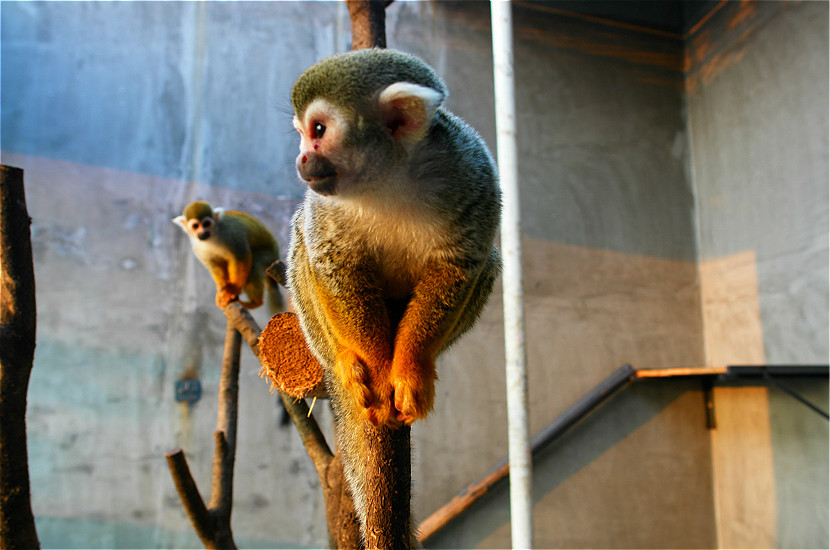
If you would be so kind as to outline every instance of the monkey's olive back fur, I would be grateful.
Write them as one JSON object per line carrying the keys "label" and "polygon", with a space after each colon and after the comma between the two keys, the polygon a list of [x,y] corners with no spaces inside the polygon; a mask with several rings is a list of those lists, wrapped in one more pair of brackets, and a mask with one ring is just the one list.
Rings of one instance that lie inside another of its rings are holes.
{"label": "monkey's olive back fur", "polygon": [[[291,91],[291,101],[296,114],[300,116],[311,101],[318,98],[323,98],[335,104],[348,106],[362,103],[376,92],[394,83],[403,81],[425,86],[440,92],[445,100],[448,94],[445,84],[430,66],[418,57],[398,51],[384,49],[373,48],[346,52],[327,58],[308,68],[296,81]],[[370,79],[365,76],[367,72],[372,75]],[[331,78],[331,74],[336,74],[338,78]]]}

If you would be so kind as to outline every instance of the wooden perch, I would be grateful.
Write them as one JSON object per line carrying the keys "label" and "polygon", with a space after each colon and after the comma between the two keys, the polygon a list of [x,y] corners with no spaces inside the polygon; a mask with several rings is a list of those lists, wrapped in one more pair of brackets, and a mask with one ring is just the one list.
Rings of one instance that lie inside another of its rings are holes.
{"label": "wooden perch", "polygon": [[[323,491],[330,544],[331,548],[352,549],[362,548],[359,521],[355,512],[353,501],[346,487],[342,464],[339,454],[332,453],[313,415],[302,398],[293,398],[279,390],[280,397],[305,446],[306,450],[314,465]],[[261,338],[259,329],[249,312],[240,303],[234,302],[225,307],[225,313],[229,321],[243,337],[249,345],[264,369],[266,368],[260,343],[269,338]],[[283,339],[275,339],[297,354],[297,348],[301,346],[306,349],[304,353],[313,358],[307,348],[301,332],[289,331]],[[280,359],[272,357],[271,360],[283,363]],[[320,368],[315,359],[314,364]],[[303,361],[309,361],[307,356]]]}
{"label": "wooden perch", "polygon": [[27,212],[22,169],[0,165],[0,427],[0,525],[0,548],[40,548],[31,506],[25,418],[28,386],[34,358],[36,319],[35,286],[30,231],[31,220]]}
{"label": "wooden perch", "polygon": [[232,503],[233,476],[237,425],[239,364],[242,338],[230,320],[227,324],[225,344],[219,388],[219,400],[213,464],[212,488],[209,506],[205,505],[204,501],[192,476],[183,450],[177,449],[165,455],[178,493],[187,514],[197,534],[207,549],[237,549],[230,526]]}
{"label": "wooden perch", "polygon": [[316,397],[321,398],[327,397],[322,368],[309,349],[304,339],[298,318],[295,313],[282,313],[273,316],[262,332],[258,340],[261,365],[260,377],[268,377],[271,381],[271,390],[276,389],[294,398]]}

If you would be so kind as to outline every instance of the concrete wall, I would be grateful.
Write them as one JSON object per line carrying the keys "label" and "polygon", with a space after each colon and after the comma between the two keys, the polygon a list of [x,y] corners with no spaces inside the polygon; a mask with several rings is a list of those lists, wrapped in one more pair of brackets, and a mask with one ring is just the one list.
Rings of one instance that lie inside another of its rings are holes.
{"label": "concrete wall", "polygon": [[[712,364],[828,362],[828,4],[824,2],[729,3],[689,37],[687,85],[688,118],[697,208],[707,363]],[[728,504],[720,495],[721,544],[746,540],[744,533],[754,533],[750,540],[763,547],[824,547],[828,545],[828,450],[826,422],[774,387],[767,393],[743,389],[729,398],[745,400],[739,433],[766,432],[765,440],[772,450],[755,453],[751,477],[742,472],[731,479],[727,468],[744,458],[734,435],[714,435],[716,447],[724,451],[724,463],[715,462],[716,494],[758,494],[758,498]],[[827,410],[827,386],[802,383],[795,387]],[[762,425],[746,422],[750,409],[772,420]]]}
{"label": "concrete wall", "polygon": [[[207,491],[224,320],[213,304],[213,284],[170,219],[195,197],[257,214],[285,244],[288,220],[303,191],[293,172],[296,144],[287,95],[295,77],[317,58],[349,48],[349,22],[342,2],[171,3],[2,3],[2,163],[25,168],[38,286],[38,347],[28,403],[33,505],[45,547],[182,547],[198,545],[174,492],[162,455],[176,445],[184,447],[203,492]],[[705,102],[728,101],[750,77],[692,85],[694,80],[682,38],[598,23],[519,3],[515,23],[530,381],[531,431],[536,432],[624,362],[642,367],[703,366],[715,348],[711,318],[722,319],[723,292],[735,281],[717,275],[755,264],[737,253],[761,250],[762,232],[721,252],[706,244],[707,221],[730,217],[705,207],[723,180],[697,183],[698,175],[718,151],[700,131],[700,123],[726,133],[739,124],[698,118]],[[535,506],[537,547],[712,547],[718,544],[717,482],[701,389],[695,382],[645,382],[625,391],[536,460]],[[507,454],[501,301],[496,293],[477,328],[440,359],[436,412],[414,429],[415,512],[423,519]],[[318,547],[325,544],[322,502],[316,476],[293,428],[279,428],[280,412],[250,353],[244,352],[233,528],[241,546]],[[421,55],[444,76],[450,90],[449,107],[474,125],[490,145],[495,142],[488,4],[399,1],[386,10],[389,45]],[[826,516],[827,502],[817,498],[808,478],[778,464],[805,466],[791,446],[797,442],[813,464],[826,464],[827,438],[809,415],[770,393],[771,433],[781,542],[821,547],[821,530],[787,527],[807,503]],[[740,301],[741,338],[780,349],[768,341],[805,341],[809,352],[768,356],[797,362],[826,361],[827,244],[817,228],[800,257],[812,268],[789,289],[810,328],[767,337],[769,322]],[[492,548],[510,545],[506,485],[501,485],[427,546]],[[820,201],[799,198],[828,170],[815,153],[812,177],[795,164],[789,167],[800,183],[782,224],[798,224],[790,244],[807,231],[801,206],[821,210]],[[826,151],[826,107],[818,93],[797,112],[824,116],[810,131],[778,146],[795,151],[818,138],[814,151]],[[826,100],[826,23],[808,3],[791,9],[811,25],[813,42],[783,51],[823,52]],[[193,408],[174,403],[173,383],[191,373],[201,378],[206,394]],[[750,53],[789,29],[777,16],[765,16]],[[808,64],[792,69],[798,91],[819,84]],[[783,282],[789,266],[770,251],[764,256]],[[740,120],[750,125],[771,106],[766,98]],[[330,432],[328,411],[318,403],[315,413]],[[698,265],[698,245],[704,261],[726,258],[733,263]],[[733,175],[755,166],[746,162],[727,168]],[[825,306],[809,300],[817,287]],[[791,58],[766,54],[781,66]],[[758,201],[763,193],[741,195]]]}

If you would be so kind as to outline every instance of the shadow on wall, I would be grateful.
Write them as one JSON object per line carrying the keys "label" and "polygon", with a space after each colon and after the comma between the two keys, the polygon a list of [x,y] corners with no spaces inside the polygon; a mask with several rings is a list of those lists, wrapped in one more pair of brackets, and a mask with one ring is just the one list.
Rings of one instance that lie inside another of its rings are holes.
{"label": "shadow on wall", "polygon": [[[540,547],[579,547],[586,531],[594,531],[597,547],[662,547],[671,539],[680,547],[712,547],[716,544],[713,520],[710,462],[697,463],[700,456],[709,456],[709,435],[706,429],[704,400],[699,380],[667,381],[641,381],[621,391],[569,432],[535,456],[533,465],[535,522],[548,524],[544,532],[557,534],[555,539],[534,541]],[[501,482],[446,529],[427,542],[426,548],[490,548],[509,543],[509,484]],[[688,445],[681,449],[671,443],[679,436],[686,438]],[[667,436],[667,430],[677,431],[678,427],[686,433]],[[627,502],[626,508],[619,508],[619,502]],[[567,514],[556,513],[566,507]]]}

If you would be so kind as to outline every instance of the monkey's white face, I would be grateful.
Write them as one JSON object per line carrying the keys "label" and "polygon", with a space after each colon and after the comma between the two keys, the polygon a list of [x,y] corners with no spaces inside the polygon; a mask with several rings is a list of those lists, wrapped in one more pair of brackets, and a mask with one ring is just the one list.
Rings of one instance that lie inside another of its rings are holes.
{"label": "monkey's white face", "polygon": [[334,195],[338,193],[340,184],[349,176],[349,171],[346,167],[354,165],[343,147],[343,143],[348,125],[346,116],[334,105],[324,99],[315,99],[306,109],[301,118],[295,116],[293,122],[301,137],[299,154],[296,160],[296,164],[299,176],[312,190],[323,195]]}
{"label": "monkey's white face", "polygon": [[386,190],[390,182],[401,180],[408,171],[406,155],[425,136],[443,96],[436,90],[406,82],[396,82],[378,91],[376,99],[360,106],[357,110],[344,109],[322,98],[314,99],[302,113],[294,117],[294,126],[301,135],[300,152],[295,162],[299,176],[313,191],[325,196],[338,195],[342,197],[361,195]]}
{"label": "monkey's white face", "polygon": [[214,232],[215,224],[214,218],[209,216],[199,219],[194,218],[186,219],[182,215],[173,219],[174,223],[180,226],[185,233],[190,237],[192,241],[206,241],[210,239]]}

